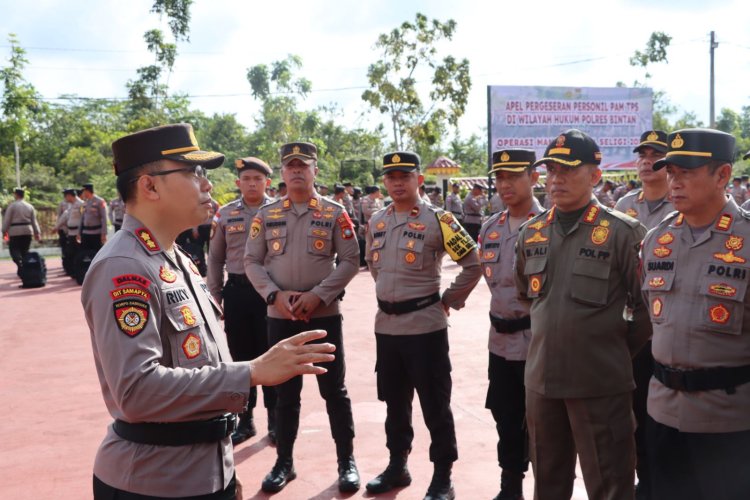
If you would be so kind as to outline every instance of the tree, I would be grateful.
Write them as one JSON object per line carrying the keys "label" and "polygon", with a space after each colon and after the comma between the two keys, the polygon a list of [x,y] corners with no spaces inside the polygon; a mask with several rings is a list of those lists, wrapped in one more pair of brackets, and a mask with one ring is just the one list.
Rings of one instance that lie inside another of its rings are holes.
{"label": "tree", "polygon": [[[629,60],[629,64],[634,67],[639,67],[644,69],[644,81],[640,82],[636,80],[633,84],[634,87],[648,87],[651,76],[648,70],[649,65],[659,63],[668,63],[667,54],[667,50],[671,42],[672,37],[663,32],[652,32],[643,51],[636,50]],[[678,111],[676,107],[672,106],[669,102],[664,91],[655,90],[653,94],[653,128],[659,130],[671,130],[667,117],[674,114]]]}
{"label": "tree", "polygon": [[11,47],[10,64],[4,68],[0,69],[0,80],[3,84],[2,107],[4,119],[2,123],[3,133],[13,140],[16,174],[16,185],[21,186],[20,173],[20,145],[28,134],[32,117],[41,107],[37,93],[33,86],[25,81],[22,71],[28,62],[25,56],[26,52],[19,44],[16,35],[11,33],[8,38]]}
{"label": "tree", "polygon": [[[452,39],[457,24],[453,19],[443,23],[435,19],[431,20],[418,12],[413,23],[405,22],[389,33],[379,35],[375,48],[382,50],[381,59],[369,66],[367,74],[370,88],[362,94],[362,99],[382,114],[389,116],[393,135],[393,147],[400,150],[406,148],[416,149],[418,144],[438,145],[447,125],[455,126],[465,110],[471,85],[469,73],[469,61],[465,59],[458,60],[450,55],[439,60],[437,46],[438,42]],[[431,88],[427,97],[420,96],[418,79],[423,73],[429,77]]]}

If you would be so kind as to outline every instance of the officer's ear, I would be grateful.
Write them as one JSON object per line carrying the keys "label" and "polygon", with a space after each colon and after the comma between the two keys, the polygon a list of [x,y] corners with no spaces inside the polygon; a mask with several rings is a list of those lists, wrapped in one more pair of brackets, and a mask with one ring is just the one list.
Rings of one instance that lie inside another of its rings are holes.
{"label": "officer's ear", "polygon": [[420,173],[419,175],[418,173],[418,184],[419,186],[423,186],[424,182],[424,175]]}
{"label": "officer's ear", "polygon": [[717,176],[718,183],[721,188],[725,189],[729,183],[732,176],[732,165],[728,163],[723,163],[718,166],[715,171],[715,175]]}
{"label": "officer's ear", "polygon": [[590,170],[591,176],[590,181],[590,185],[593,187],[597,185],[601,180],[602,174],[602,172],[599,167],[594,165],[587,166]]}
{"label": "officer's ear", "polygon": [[154,183],[155,178],[147,174],[145,174],[140,176],[137,180],[137,191],[139,197],[145,200],[153,201],[157,201],[160,197],[155,182]]}
{"label": "officer's ear", "polygon": [[271,186],[271,178],[267,176],[265,188],[267,189],[268,188]]}
{"label": "officer's ear", "polygon": [[536,184],[538,182],[539,176],[540,175],[538,171],[534,170],[533,169],[530,173],[530,177],[532,186]]}

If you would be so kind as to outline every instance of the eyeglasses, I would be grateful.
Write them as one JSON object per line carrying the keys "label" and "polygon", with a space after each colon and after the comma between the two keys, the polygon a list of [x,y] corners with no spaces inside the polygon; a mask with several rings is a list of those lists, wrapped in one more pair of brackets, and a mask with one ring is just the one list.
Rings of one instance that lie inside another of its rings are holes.
{"label": "eyeglasses", "polygon": [[[143,175],[158,176],[163,176],[179,172],[186,172],[191,173],[200,180],[203,179],[207,179],[207,170],[200,165],[186,167],[161,171],[144,174]],[[131,182],[136,182],[142,175],[131,180]]]}

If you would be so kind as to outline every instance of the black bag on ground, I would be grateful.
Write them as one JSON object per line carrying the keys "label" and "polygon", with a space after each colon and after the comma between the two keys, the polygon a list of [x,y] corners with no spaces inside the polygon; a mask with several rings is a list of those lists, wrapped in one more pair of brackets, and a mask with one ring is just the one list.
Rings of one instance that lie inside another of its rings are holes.
{"label": "black bag on ground", "polygon": [[91,263],[97,254],[97,250],[89,249],[79,248],[75,256],[74,273],[74,278],[79,285],[82,285],[86,274]]}
{"label": "black bag on ground", "polygon": [[38,252],[29,252],[22,258],[22,265],[19,270],[19,274],[22,281],[22,288],[35,288],[45,286],[47,281],[47,270],[45,260]]}

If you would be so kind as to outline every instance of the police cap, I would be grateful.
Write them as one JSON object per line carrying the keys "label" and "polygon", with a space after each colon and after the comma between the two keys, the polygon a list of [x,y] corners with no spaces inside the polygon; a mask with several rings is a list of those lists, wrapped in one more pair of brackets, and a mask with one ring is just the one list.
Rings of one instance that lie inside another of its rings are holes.
{"label": "police cap", "polygon": [[523,172],[536,161],[536,156],[534,150],[522,149],[503,149],[492,153],[492,166],[489,172],[491,174],[501,171],[516,172]]}
{"label": "police cap", "polygon": [[246,157],[244,158],[239,158],[235,160],[235,167],[238,174],[246,170],[255,170],[269,177],[273,174],[271,167],[262,160],[258,158],[254,157]]}
{"label": "police cap", "polygon": [[308,165],[310,165],[317,160],[317,148],[314,144],[306,142],[293,142],[282,145],[279,151],[282,167],[294,159],[298,159]]}
{"label": "police cap", "polygon": [[396,171],[411,172],[420,168],[420,158],[418,154],[411,152],[406,152],[401,151],[397,152],[393,152],[385,155],[383,159],[383,172],[384,174],[390,171]]}
{"label": "police cap", "polygon": [[560,135],[549,144],[544,153],[544,157],[536,161],[532,166],[536,166],[550,162],[558,163],[567,166],[576,167],[586,164],[600,165],[602,156],[600,150],[593,138],[581,131],[576,129],[570,129]]}
{"label": "police cap", "polygon": [[641,134],[639,144],[633,150],[634,153],[638,153],[644,147],[650,147],[661,153],[666,153],[668,147],[667,144],[667,133],[660,130],[650,130]]}
{"label": "police cap", "polygon": [[654,163],[653,169],[658,170],[669,164],[673,164],[679,167],[689,169],[698,168],[711,161],[719,161],[733,164],[735,152],[735,139],[733,135],[723,132],[711,129],[693,128],[695,129],[682,129],[669,134],[667,141],[668,147],[665,157]]}

